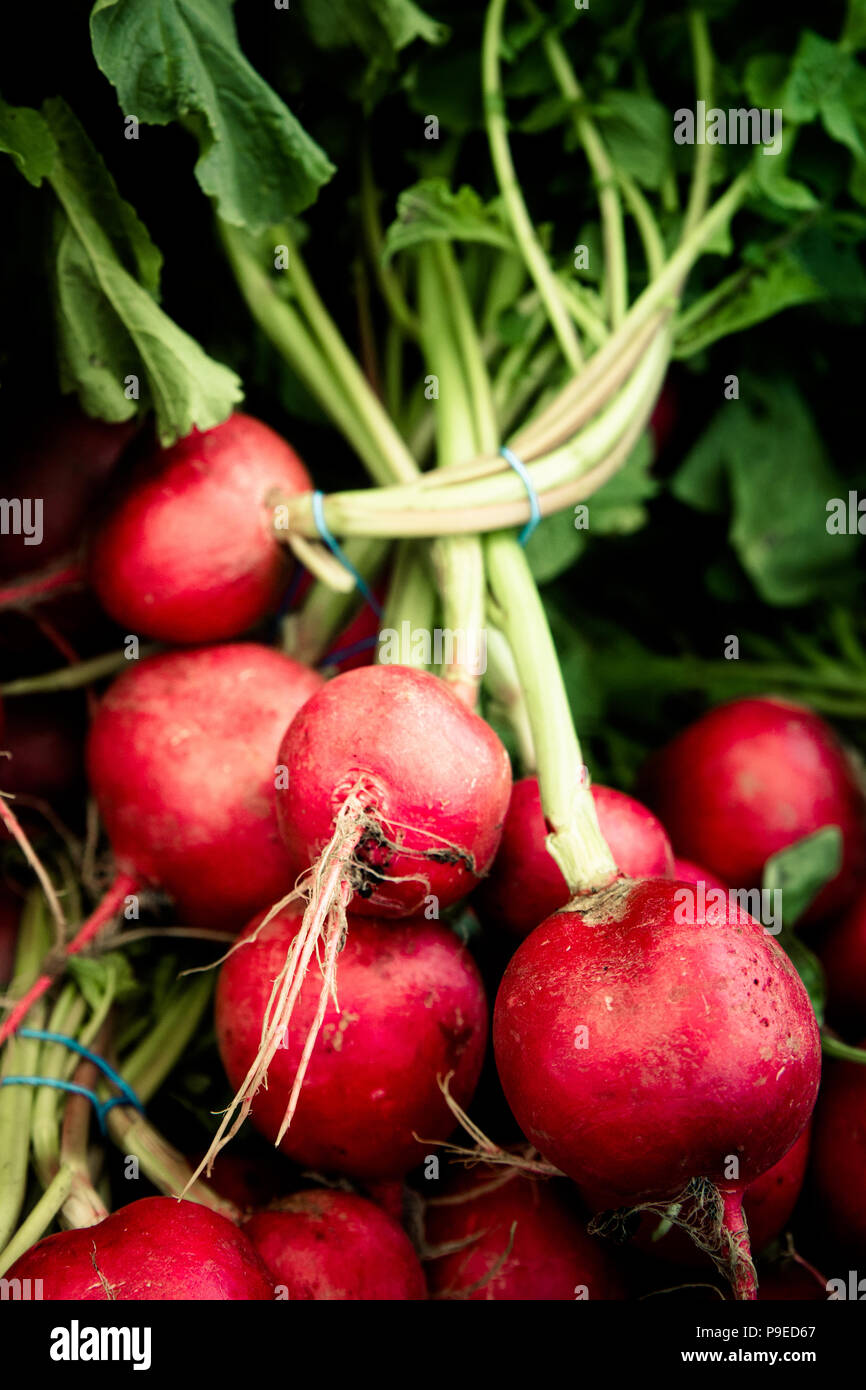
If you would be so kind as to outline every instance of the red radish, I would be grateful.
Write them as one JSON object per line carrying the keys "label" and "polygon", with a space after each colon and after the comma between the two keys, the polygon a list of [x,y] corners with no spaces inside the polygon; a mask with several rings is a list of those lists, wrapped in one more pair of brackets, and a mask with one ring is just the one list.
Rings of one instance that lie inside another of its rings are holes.
{"label": "red radish", "polygon": [[290,568],[284,547],[276,540],[268,498],[273,489],[289,495],[311,489],[311,480],[299,458],[281,437],[259,420],[236,412],[227,421],[206,432],[195,431],[169,448],[156,450],[136,471],[126,492],[95,532],[90,553],[90,580],[106,611],[130,631],[172,643],[210,642],[240,635],[260,620],[276,603]]}
{"label": "red radish", "polygon": [[176,901],[184,919],[196,924],[239,927],[253,912],[286,892],[291,882],[277,832],[273,789],[280,736],[305,701],[323,684],[320,676],[268,647],[245,643],[164,654],[137,662],[110,686],[92,723],[87,746],[87,764],[91,784],[120,871],[164,888]]}
{"label": "red radish", "polygon": [[278,822],[294,875],[305,872],[334,838],[338,814],[355,805],[351,816],[353,912],[402,917],[423,910],[429,896],[437,898],[440,911],[468,893],[491,863],[499,841],[512,785],[506,750],[490,727],[456,698],[445,682],[425,672],[391,664],[346,672],[327,683],[286,731],[278,756],[288,775],[277,793]]}
{"label": "red radish", "polygon": [[278,1297],[306,1301],[417,1301],[427,1299],[423,1270],[411,1243],[397,1222],[370,1201],[346,1192],[315,1189],[301,1192],[278,1203],[278,1209],[256,1213],[243,1227],[273,1277]]}
{"label": "red radish", "polygon": [[[546,830],[537,778],[529,777],[515,783],[499,849],[489,878],[481,887],[480,898],[486,917],[518,936],[525,936],[550,914],[566,904],[571,896],[560,869],[545,847]],[[616,790],[595,784],[592,788],[600,829],[621,871],[633,878],[656,876],[670,877],[673,871],[673,854],[665,831],[656,817],[636,800]]]}
{"label": "red radish", "polygon": [[42,1280],[42,1298],[52,1301],[176,1301],[180,1300],[259,1301],[274,1299],[273,1280],[247,1237],[224,1217],[203,1206],[166,1197],[143,1198],[120,1209],[95,1226],[61,1232],[43,1238],[12,1265],[5,1278]]}
{"label": "red radish", "polygon": [[673,879],[695,885],[703,882],[707,891],[711,889],[728,893],[729,886],[716,876],[693,861],[679,857],[674,857]]}
{"label": "red radish", "polygon": [[764,863],[773,854],[826,825],[838,825],[843,835],[843,864],[837,877],[822,890],[808,914],[811,919],[835,911],[849,902],[866,867],[866,800],[843,748],[826,722],[809,710],[786,700],[765,697],[736,700],[712,710],[687,728],[648,762],[645,783],[647,798],[667,828],[677,853],[695,859],[734,888],[759,884]]}
{"label": "red radish", "polygon": [[786,1154],[806,1124],[814,1104],[820,1072],[820,1044],[816,1020],[807,994],[789,959],[757,922],[738,910],[724,924],[716,917],[684,922],[675,881],[622,881],[587,898],[585,908],[555,913],[521,944],[505,971],[495,1006],[494,1041],[497,1065],[507,1100],[526,1137],[554,1164],[612,1208],[671,1201],[694,1179],[706,1179],[720,1188],[724,1206],[720,1235],[731,1241],[733,1277],[739,1296],[754,1297],[741,1211],[742,1189]]}
{"label": "red radish", "polygon": [[42,501],[40,544],[27,544],[28,536],[22,531],[4,536],[0,556],[0,574],[7,578],[57,565],[61,559],[69,559],[80,544],[81,535],[104,488],[121,455],[138,427],[134,424],[110,424],[84,416],[73,410],[63,409],[31,435],[15,455],[3,485],[7,496]]}
{"label": "red radish", "polygon": [[[819,1202],[823,1226],[844,1249],[866,1255],[866,1206],[863,1189],[863,1176],[866,1171],[866,1067],[858,1063],[833,1060],[827,1064],[815,1120],[812,1150],[812,1181]],[[866,1047],[866,1038],[859,1047]]]}
{"label": "red radish", "polygon": [[[421,1161],[427,1149],[413,1134],[425,1141],[445,1140],[455,1124],[436,1079],[452,1072],[451,1092],[461,1106],[469,1103],[479,1076],[486,1041],[487,1009],[482,982],[473,961],[455,935],[437,923],[420,920],[389,922],[352,917],[340,959],[339,1011],[330,1003],[312,1053],[292,1126],[286,1130],[282,1122],[296,1081],[304,1040],[320,1006],[321,980],[316,969],[303,980],[286,1046],[274,1051],[265,1088],[256,1093],[251,1108],[252,1122],[288,1156],[316,1171],[335,1171],[366,1180],[400,1176]],[[216,995],[216,1031],[221,1056],[232,1086],[245,1091],[256,1064],[263,1031],[285,961],[302,922],[302,906],[294,904],[260,928],[255,918],[221,968]],[[246,1101],[232,1133],[251,1106]]]}
{"label": "red radish", "polygon": [[[136,662],[109,687],[91,724],[86,753],[89,780],[115,855],[117,876],[109,892],[67,948],[67,955],[81,950],[131,895],[146,885],[158,885],[173,896],[186,922],[238,929],[249,915],[286,891],[291,882],[277,832],[273,793],[277,749],[282,732],[310,694],[322,684],[320,676],[270,648],[251,643],[208,647],[161,655]],[[44,974],[14,1008],[0,1028],[0,1044],[15,1028],[52,979]]]}
{"label": "red radish", "polygon": [[866,1026],[866,891],[861,891],[841,920],[835,924],[819,948],[819,954],[826,973],[829,1016],[842,1028],[859,1034]]}
{"label": "red radish", "polygon": [[[808,1126],[784,1156],[768,1170],[748,1185],[743,1193],[743,1209],[747,1221],[751,1249],[758,1253],[783,1232],[790,1218],[803,1186],[810,1146],[811,1126]],[[694,1265],[700,1263],[700,1253],[682,1230],[664,1218],[648,1215],[643,1217],[635,1237],[636,1244],[642,1249],[660,1257],[677,1263]]]}
{"label": "red radish", "polygon": [[[263,1208],[286,1191],[286,1163],[282,1156],[266,1149],[263,1153],[258,1153],[254,1156],[224,1153],[215,1160],[209,1179],[210,1187],[233,1205],[240,1212],[250,1212]],[[200,1164],[205,1154],[200,1150],[187,1159],[193,1168]]]}
{"label": "red radish", "polygon": [[443,1195],[427,1201],[425,1228],[428,1281],[432,1297],[478,1301],[558,1301],[622,1299],[625,1295],[610,1254],[603,1244],[586,1233],[586,1226],[554,1185],[528,1177],[515,1170],[486,1166],[473,1169],[448,1185]]}
{"label": "red radish", "polygon": [[[301,983],[320,941],[324,960],[318,1009],[314,1011],[277,1139],[282,1137],[291,1122],[307,1063],[330,996],[336,997],[336,960],[347,930],[346,910],[396,917],[423,912],[432,918],[475,886],[495,855],[511,789],[509,756],[495,733],[438,676],[403,666],[385,665],[346,672],[324,685],[289,726],[277,755],[283,778],[277,782],[277,814],[291,872],[303,882],[279,907],[304,894],[308,899],[302,922],[274,985],[274,999],[255,1055],[233,1104],[246,1112],[288,1030]],[[219,1151],[222,1128],[209,1154]]]}

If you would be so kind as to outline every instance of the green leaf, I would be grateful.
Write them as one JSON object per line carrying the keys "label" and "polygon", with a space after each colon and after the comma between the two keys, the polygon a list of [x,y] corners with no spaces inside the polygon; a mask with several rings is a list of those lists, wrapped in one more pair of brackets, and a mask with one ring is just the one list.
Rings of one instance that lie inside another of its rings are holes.
{"label": "green leaf", "polygon": [[43,112],[60,153],[50,179],[66,217],[57,234],[57,307],[61,353],[61,376],[66,389],[76,388],[86,409],[111,421],[130,417],[138,404],[124,396],[123,379],[131,374],[140,378],[142,404],[149,398],[155,408],[160,441],[166,446],[194,428],[209,429],[226,418],[243,393],[236,374],[211,358],[159,308],[148,288],[155,289],[160,257],[132,209],[121,201],[110,176],[72,113],[59,98],[46,103]]}
{"label": "green leaf", "polygon": [[814,952],[795,935],[793,929],[826,883],[838,873],[842,860],[842,836],[838,826],[827,826],[770,857],[764,867],[762,887],[765,891],[781,890],[783,928],[777,939],[795,966],[809,995],[819,1023],[823,1022],[826,999],[826,979],[822,964]]}
{"label": "green leaf", "polygon": [[120,951],[112,951],[96,957],[74,955],[68,959],[68,969],[89,1007],[94,1011],[99,1007],[108,989],[113,988],[115,1001],[120,1002],[137,994],[139,987],[131,965],[126,955]]}
{"label": "green leaf", "polygon": [[809,30],[804,30],[801,34],[788,77],[783,87],[780,104],[783,108],[786,120],[800,124],[813,121],[825,103],[832,98],[850,72],[853,61],[851,55],[834,43]]}
{"label": "green leaf", "polygon": [[644,526],[647,516],[645,502],[657,493],[658,485],[650,473],[653,453],[649,435],[643,435],[623,467],[588,500],[585,514],[581,507],[561,511],[543,519],[532,534],[526,546],[526,556],[537,584],[548,583],[572,565],[583,551],[589,538],[595,535],[629,534]]}
{"label": "green leaf", "polygon": [[484,204],[472,187],[463,186],[454,193],[444,179],[428,179],[415,184],[398,197],[396,219],[387,230],[384,240],[383,259],[386,263],[398,252],[434,240],[455,240],[486,243],[508,251],[514,251],[514,243],[497,204]]}
{"label": "green leaf", "polygon": [[686,358],[719,339],[738,332],[795,305],[811,302],[823,298],[824,289],[791,250],[783,250],[756,261],[731,275],[685,312],[676,335],[674,357]]}
{"label": "green leaf", "polygon": [[705,511],[723,512],[730,506],[729,539],[741,564],[765,602],[778,605],[801,604],[826,595],[849,567],[857,544],[857,536],[829,534],[827,530],[827,500],[846,494],[806,404],[790,381],[762,382],[751,378],[745,398],[724,403],[685,460],[671,483],[673,494],[687,504]]}
{"label": "green leaf", "polygon": [[46,123],[36,110],[10,107],[0,99],[0,152],[10,154],[23,176],[34,186],[39,186],[51,170],[56,156],[56,146]]}
{"label": "green leaf", "polygon": [[230,0],[97,0],[89,19],[95,62],[116,89],[122,111],[144,123],[163,125],[178,119],[196,134],[201,152],[194,171],[203,191],[214,199],[220,216],[232,225],[258,230],[307,208],[335,171],[333,165],[271,88],[252,67],[238,47]]}
{"label": "green leaf", "polygon": [[650,96],[628,91],[615,90],[606,93],[602,104],[595,110],[595,120],[606,143],[613,161],[645,187],[659,190],[671,167],[672,132],[670,111]]}
{"label": "green leaf", "polygon": [[329,0],[325,6],[318,0],[302,0],[305,19],[315,43],[324,48],[345,47],[353,43],[384,66],[392,67],[399,52],[417,39],[438,46],[449,36],[447,26],[435,20],[410,0]]}
{"label": "green leaf", "polygon": [[782,895],[782,915],[785,928],[791,929],[800,919],[825,885],[838,874],[842,861],[842,838],[839,826],[829,825],[793,843],[769,858],[764,867],[762,887],[767,890],[781,889]]}

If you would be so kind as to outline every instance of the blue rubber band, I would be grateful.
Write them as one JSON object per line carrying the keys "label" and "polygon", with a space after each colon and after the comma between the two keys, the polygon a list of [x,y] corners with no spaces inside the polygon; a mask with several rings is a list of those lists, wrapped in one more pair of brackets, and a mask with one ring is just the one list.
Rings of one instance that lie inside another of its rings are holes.
{"label": "blue rubber band", "polygon": [[320,537],[335,557],[353,577],[358,588],[378,617],[382,618],[382,609],[363,577],[341,548],[325,522],[323,508],[324,493],[316,489],[312,494],[312,504],[313,518]]}
{"label": "blue rubber band", "polygon": [[378,644],[379,639],[378,634],[361,639],[346,647],[337,650],[327,655],[319,664],[319,669],[337,665],[346,660],[370,649]]}
{"label": "blue rubber band", "polygon": [[17,1030],[20,1037],[60,1044],[91,1062],[120,1090],[127,1103],[143,1114],[143,1106],[128,1083],[100,1056],[89,1050],[75,1039],[59,1033],[43,1030],[23,1028]]}
{"label": "blue rubber band", "polygon": [[520,458],[506,446],[502,446],[499,452],[521,479],[528,494],[530,505],[530,519],[522,530],[518,538],[520,545],[525,546],[542,518],[541,510],[537,493],[526,466]]}
{"label": "blue rubber band", "polygon": [[102,1101],[95,1092],[76,1083],[56,1078],[32,1076],[9,1076],[0,1080],[0,1087],[7,1085],[31,1085],[36,1087],[45,1086],[81,1095],[89,1099],[94,1106],[102,1133],[106,1133],[105,1116],[110,1109],[118,1105],[129,1105],[143,1115],[144,1107],[127,1082],[101,1057],[67,1035],[45,1030],[21,1028],[18,1034],[22,1038],[59,1044],[90,1061],[121,1091],[121,1095]]}
{"label": "blue rubber band", "polygon": [[101,1101],[96,1093],[76,1083],[60,1079],[34,1076],[8,1076],[0,1080],[0,1088],[9,1085],[27,1085],[35,1087],[46,1087],[84,1096],[93,1103],[102,1134],[106,1134],[105,1114],[116,1105],[126,1105],[130,1103],[126,1096],[120,1096]]}

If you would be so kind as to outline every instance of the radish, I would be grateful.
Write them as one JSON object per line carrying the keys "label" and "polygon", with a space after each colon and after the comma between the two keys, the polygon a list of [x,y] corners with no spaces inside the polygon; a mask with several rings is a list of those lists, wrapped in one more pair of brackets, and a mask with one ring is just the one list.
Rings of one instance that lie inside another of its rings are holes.
{"label": "radish", "polygon": [[275,604],[291,570],[285,550],[274,534],[268,498],[273,489],[288,496],[312,488],[311,480],[299,458],[283,439],[260,421],[237,412],[208,432],[194,432],[167,449],[156,449],[139,467],[124,494],[97,528],[90,550],[90,581],[106,611],[129,631],[174,643],[212,642],[241,634],[261,619]]}
{"label": "radish", "polygon": [[[547,830],[543,816],[538,780],[531,776],[515,783],[497,856],[489,878],[478,892],[486,917],[518,936],[524,936],[549,915],[567,903],[571,895],[561,872],[545,845]],[[621,871],[635,878],[654,876],[670,877],[673,871],[673,854],[666,833],[654,815],[632,797],[614,789],[594,784],[591,789],[601,831]]]}
{"label": "radish", "polygon": [[2,746],[10,756],[0,759],[0,789],[16,796],[16,809],[23,821],[21,810],[32,797],[46,801],[52,809],[59,811],[64,801],[80,789],[83,776],[84,709],[80,694],[74,692],[61,698],[53,695],[10,700],[7,707],[6,730]]}
{"label": "radish", "polygon": [[262,1301],[274,1298],[273,1280],[247,1237],[224,1217],[199,1204],[162,1197],[143,1198],[121,1208],[96,1225],[57,1233],[43,1238],[12,1265],[6,1279],[42,1280],[42,1298],[53,1301],[154,1301],[203,1300]]}
{"label": "radish", "polygon": [[833,926],[819,948],[819,954],[826,973],[828,1008],[829,1016],[848,1032],[859,1033],[866,1027],[866,891],[861,891],[840,921]]}
{"label": "radish", "polygon": [[[306,1044],[297,1057],[298,1069],[276,1137],[279,1143],[291,1121],[308,1060],[330,996],[335,995],[337,955],[347,931],[346,909],[390,917],[422,912],[430,919],[470,890],[489,867],[497,847],[511,789],[510,763],[504,747],[490,727],[467,707],[445,682],[427,672],[393,664],[345,672],[323,686],[288,727],[278,753],[277,815],[291,873],[303,882],[272,911],[306,895],[307,908],[275,983],[273,1004],[233,1106],[245,1114],[287,1032],[307,968],[321,940],[324,963],[318,1008],[312,1012]],[[222,1128],[208,1154],[213,1157],[221,1143]]]}
{"label": "radish", "polygon": [[427,1276],[432,1297],[478,1301],[557,1301],[621,1299],[625,1296],[613,1259],[602,1243],[586,1233],[585,1222],[565,1200],[559,1186],[530,1178],[513,1169],[481,1166],[449,1183],[444,1193],[427,1201],[425,1223]]}
{"label": "radish", "polygon": [[712,710],[690,726],[648,762],[644,784],[649,801],[667,828],[677,853],[695,859],[734,888],[758,884],[766,858],[825,825],[838,825],[843,836],[843,861],[839,874],[823,889],[808,913],[810,920],[838,910],[850,900],[866,867],[866,801],[844,750],[825,721],[809,710],[785,700],[764,697],[737,700]]}
{"label": "radish", "polygon": [[755,921],[742,912],[684,923],[676,882],[622,880],[552,916],[521,944],[506,970],[497,997],[494,1020],[494,1052],[506,1097],[525,1136],[553,1163],[612,1208],[671,1202],[695,1179],[719,1186],[722,1211],[712,1238],[728,1246],[732,1280],[739,1296],[754,1297],[753,1274],[741,1211],[743,1188],[783,1157],[808,1122],[817,1091],[821,1063],[818,1028],[807,993],[787,956]]}
{"label": "radish", "polygon": [[402,917],[423,910],[429,898],[437,898],[440,911],[465,895],[488,869],[498,845],[512,787],[506,750],[490,727],[456,698],[445,682],[425,672],[394,664],[346,672],[324,685],[286,732],[278,755],[288,774],[276,792],[278,821],[293,874],[301,874],[324,852],[337,833],[341,872],[351,878],[353,912]]}
{"label": "radish", "polygon": [[182,916],[191,923],[240,927],[252,913],[285,892],[290,882],[276,827],[273,788],[280,735],[303,704],[322,684],[320,676],[270,648],[245,642],[160,655],[136,663],[110,686],[92,723],[87,746],[88,776],[120,870],[142,883],[160,884],[176,901]]}
{"label": "radish", "polygon": [[416,1301],[427,1299],[424,1273],[411,1243],[399,1224],[374,1204],[352,1193],[314,1188],[280,1201],[276,1208],[254,1214],[243,1228],[272,1275],[279,1297],[305,1301]]}
{"label": "radish", "polygon": [[[846,1251],[866,1254],[866,1204],[863,1191],[863,1176],[866,1171],[866,1068],[861,1063],[832,1060],[827,1066],[815,1119],[812,1153],[812,1183],[819,1202],[823,1226]],[[866,1047],[866,1039],[859,1046]]]}
{"label": "radish", "polygon": [[137,428],[135,424],[109,424],[64,408],[32,434],[16,452],[4,482],[5,496],[41,501],[41,541],[30,545],[24,530],[4,535],[0,555],[0,575],[9,578],[71,561],[81,542],[81,535],[105,486]]}
{"label": "radish", "polygon": [[[115,854],[116,877],[101,904],[81,927],[66,953],[79,952],[123,905],[127,896],[157,884],[173,897],[187,923],[239,929],[249,915],[286,891],[291,883],[277,831],[273,789],[277,748],[282,732],[306,699],[322,684],[321,677],[287,657],[259,644],[241,643],[159,655],[136,662],[108,688],[92,722],[85,753],[90,784]],[[44,974],[17,1004],[0,1028],[0,1043],[16,1029],[29,1008],[52,981]]]}
{"label": "radish", "polygon": [[[747,1186],[743,1195],[743,1209],[747,1222],[751,1250],[758,1253],[782,1234],[790,1218],[803,1186],[810,1147],[811,1126],[807,1125],[801,1135],[781,1159]],[[635,1243],[646,1252],[677,1263],[695,1265],[700,1262],[699,1253],[680,1228],[664,1217],[660,1219],[644,1215],[635,1234]]]}
{"label": "radish", "polygon": [[[294,1160],[317,1171],[335,1171],[365,1180],[399,1177],[421,1161],[430,1142],[446,1139],[455,1124],[437,1080],[452,1071],[451,1092],[461,1106],[469,1103],[478,1079],[486,1043],[487,1005],[478,970],[456,936],[438,924],[420,919],[396,922],[351,917],[340,961],[339,1012],[332,1002],[323,1015],[320,1037],[311,1028],[322,1006],[320,972],[309,973],[301,985],[292,1027],[271,1061],[266,1087],[246,1101],[228,1139],[250,1111],[254,1125]],[[216,1029],[220,1054],[232,1086],[246,1095],[256,1068],[263,1030],[274,1010],[279,978],[303,920],[302,906],[295,903],[263,925],[254,918],[221,968],[216,995]],[[292,1127],[286,1128],[283,1114],[297,1101],[299,1065],[307,1034],[315,1040]],[[229,1126],[229,1115],[222,1123],[218,1140]]]}

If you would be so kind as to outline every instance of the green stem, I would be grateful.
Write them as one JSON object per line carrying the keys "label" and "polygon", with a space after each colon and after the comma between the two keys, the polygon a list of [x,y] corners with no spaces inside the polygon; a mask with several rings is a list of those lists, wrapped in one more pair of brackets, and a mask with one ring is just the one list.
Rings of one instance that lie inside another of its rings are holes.
{"label": "green stem", "polygon": [[156,1025],[145,1038],[123,1062],[118,1070],[133,1089],[143,1104],[150,1099],[173,1069],[194,1036],[209,1003],[213,981],[209,974],[192,977],[191,982],[180,988],[164,1008]]}
{"label": "green stem", "polygon": [[58,1169],[40,1198],[0,1254],[0,1276],[4,1275],[10,1267],[40,1239],[66,1202],[73,1184],[73,1171],[69,1165],[63,1164]]}
{"label": "green stem", "polygon": [[[478,392],[485,393],[492,411],[486,372],[480,353],[469,361],[464,344],[468,318],[471,331],[471,313],[450,246],[437,243],[420,248],[418,255],[422,340],[426,361],[439,378],[439,395],[436,405],[438,467],[472,456],[480,446],[474,423],[473,401]],[[444,629],[455,634],[451,657],[441,675],[471,709],[477,701],[484,618],[484,577],[482,545],[476,536],[442,537],[430,548],[442,601]]]}
{"label": "green stem", "polygon": [[[318,665],[340,633],[350,621],[359,607],[360,592],[355,588],[347,593],[337,592],[318,581],[310,587],[299,610],[287,615],[282,624],[281,650],[308,666]],[[384,566],[391,549],[391,543],[374,537],[346,541],[344,552],[369,586],[375,583]]]}
{"label": "green stem", "polygon": [[326,362],[354,410],[377,447],[392,479],[410,481],[418,475],[417,466],[393,423],[361,371],[357,362],[319,296],[297,249],[289,238],[289,274],[300,306],[321,348]]}
{"label": "green stem", "polygon": [[370,262],[373,269],[381,292],[390,312],[391,318],[406,335],[417,338],[419,331],[418,321],[407,301],[398,276],[392,266],[384,263],[382,257],[384,238],[378,208],[377,192],[373,173],[369,139],[366,133],[361,145],[360,168],[360,199],[361,223]]}
{"label": "green stem", "polygon": [[515,738],[522,775],[531,775],[537,771],[537,767],[530,718],[513,655],[504,634],[497,628],[488,623],[487,640],[487,668],[484,678],[484,687],[493,710],[499,711],[511,730]]}
{"label": "green stem", "polygon": [[[58,1114],[62,1093],[53,1088],[45,1087],[36,1091],[32,1120],[32,1147],[35,1166],[44,1185],[50,1181],[58,1165],[60,1147]],[[85,1003],[74,984],[68,984],[64,988],[49,1018],[48,1031],[76,1036],[87,1011]],[[59,1044],[43,1043],[36,1073],[45,1078],[58,1079],[67,1075],[71,1066],[73,1070],[78,1057]]]}
{"label": "green stem", "polygon": [[866,1050],[846,1044],[839,1040],[830,1036],[822,1030],[821,1039],[823,1053],[827,1056],[840,1060],[866,1065]]}
{"label": "green stem", "polygon": [[524,694],[537,761],[542,805],[548,830],[546,845],[561,871],[572,894],[605,886],[616,877],[617,868],[600,830],[583,759],[546,615],[523,551],[511,535],[500,533],[486,537],[485,546],[489,583],[497,607],[496,618],[509,643]]}
{"label": "green stem", "polygon": [[[34,1088],[24,1085],[0,1086],[0,1250],[6,1245],[16,1227],[25,1196],[34,1094]],[[41,962],[49,946],[50,938],[43,899],[38,891],[28,895],[21,918],[15,963],[15,975],[11,991],[14,998],[22,995],[39,972]],[[12,1036],[7,1042],[0,1061],[0,1077],[34,1074],[41,1045],[36,1041]],[[40,1002],[33,1007],[26,1018],[31,1027],[41,1028],[45,1017],[45,1005]]]}
{"label": "green stem", "polygon": [[[705,100],[707,110],[713,105],[713,59],[705,13],[691,9],[688,18],[689,31],[695,70],[695,99]],[[707,143],[696,145],[692,179],[683,227],[683,235],[689,233],[700,221],[706,209],[709,193],[711,168],[715,147]]]}
{"label": "green stem", "polygon": [[415,642],[413,635],[419,633],[432,634],[436,619],[437,605],[434,587],[418,545],[407,542],[397,542],[396,559],[380,628],[380,645],[376,656],[381,663],[409,665],[417,669],[428,669],[427,653],[424,649],[424,642]]}
{"label": "green stem", "polygon": [[[617,176],[605,146],[593,121],[579,106],[583,99],[583,92],[556,31],[549,26],[544,33],[542,42],[550,68],[562,94],[574,107],[573,122],[594,176],[600,209],[605,260],[605,285],[609,318],[615,330],[625,317],[628,300],[627,264],[622,209],[617,184]],[[536,13],[534,5],[528,7]]]}
{"label": "green stem", "polygon": [[377,441],[353,403],[350,394],[332,371],[326,355],[298,311],[281,297],[275,284],[250,250],[244,234],[220,220],[218,226],[226,253],[240,290],[254,319],[305,386],[316,399],[361,459],[374,480],[383,483],[407,474],[394,474]]}
{"label": "green stem", "polygon": [[517,243],[529,273],[538,290],[565,359],[576,374],[582,368],[583,356],[571,318],[564,306],[557,282],[532,224],[515,171],[509,145],[499,57],[506,0],[490,0],[485,21],[482,48],[482,87],[487,135],[495,174]]}
{"label": "green stem", "polygon": [[[82,687],[110,675],[134,663],[121,652],[115,652],[73,663],[55,671],[21,678],[0,685],[0,696],[9,697],[66,691]],[[154,654],[160,649],[155,646],[140,648],[139,660]]]}

